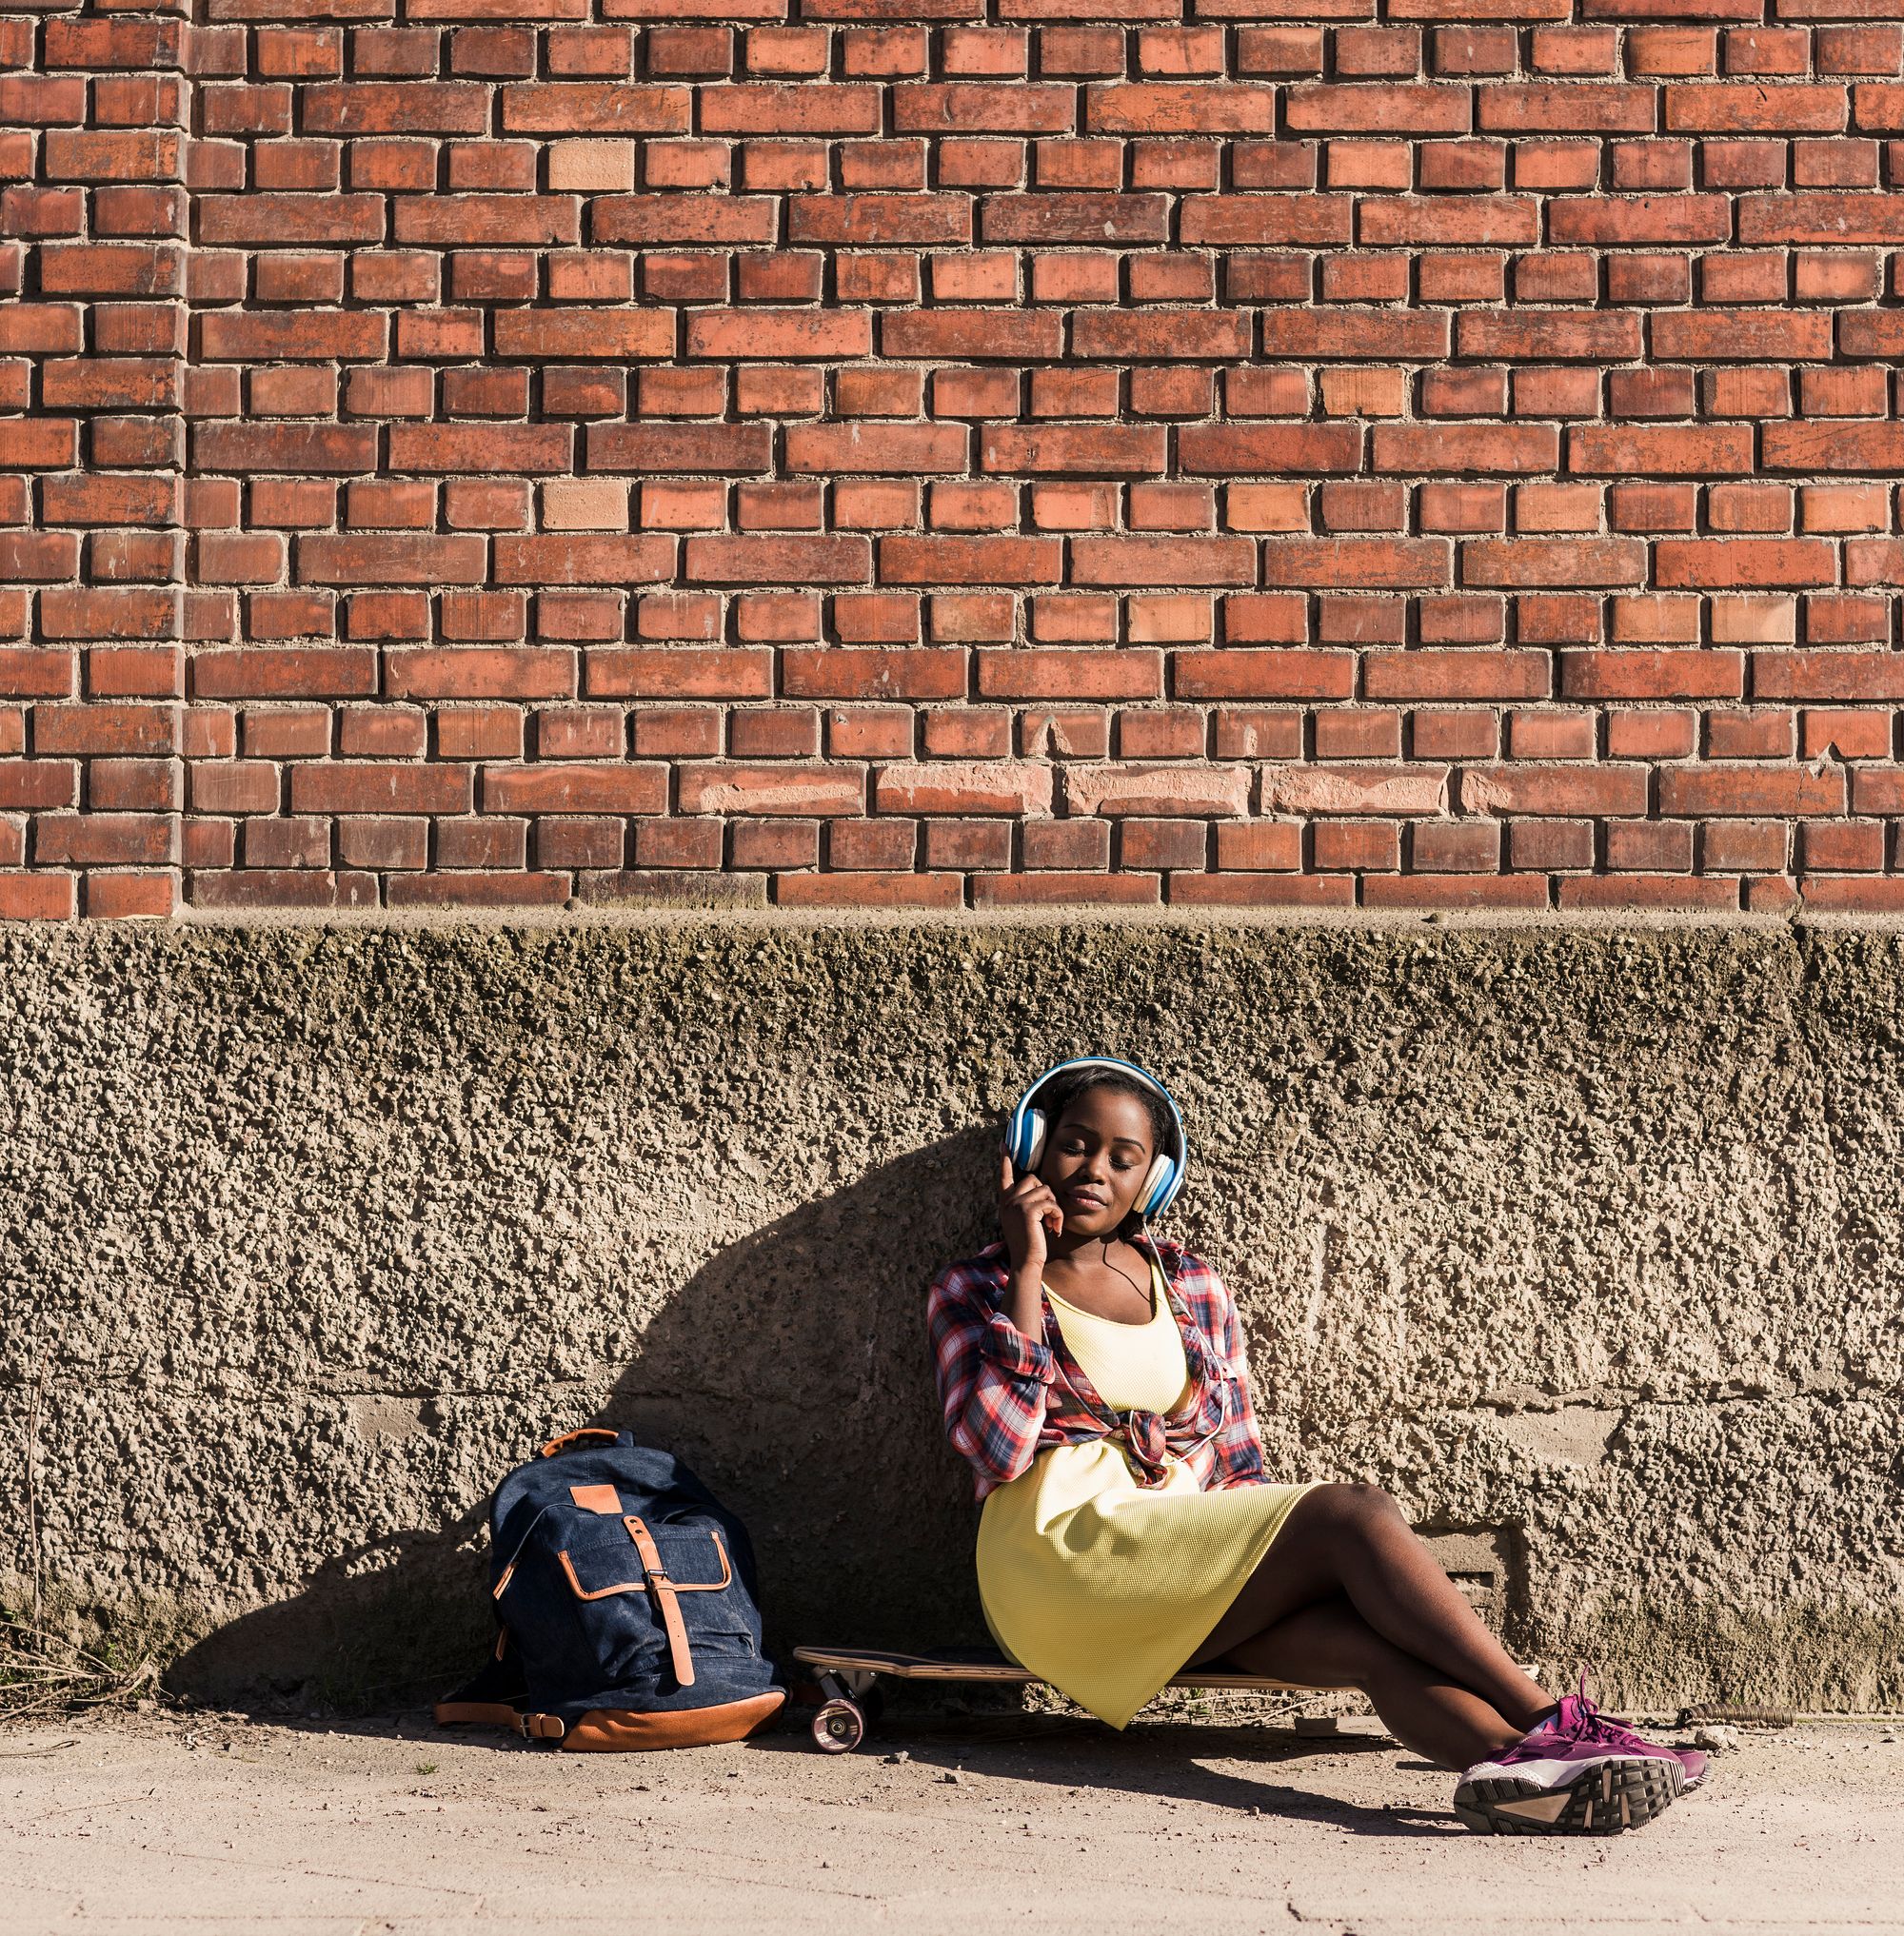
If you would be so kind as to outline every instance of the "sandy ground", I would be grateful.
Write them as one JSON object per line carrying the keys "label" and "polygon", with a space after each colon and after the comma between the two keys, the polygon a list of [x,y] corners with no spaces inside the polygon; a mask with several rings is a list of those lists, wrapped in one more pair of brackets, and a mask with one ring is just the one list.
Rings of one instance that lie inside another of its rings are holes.
{"label": "sandy ground", "polygon": [[0,1927],[10,1936],[53,1931],[261,1930],[279,1936],[515,1930],[913,1932],[1200,1930],[1221,1936],[1303,1927],[1359,1932],[1592,1929],[1598,1936],[1688,1925],[1744,1930],[1904,1930],[1904,1729],[1839,1724],[1745,1734],[1708,1782],[1651,1827],[1613,1840],[1491,1839],[1467,1834],[1446,1810],[1451,1781],[1371,1733],[1307,1741],[1279,1727],[1140,1721],[1123,1734],[1054,1714],[888,1719],[856,1754],[823,1756],[792,1727],[747,1744],[636,1757],[569,1756],[488,1735],[437,1733],[418,1715],[332,1728],[162,1712],[0,1731]]}

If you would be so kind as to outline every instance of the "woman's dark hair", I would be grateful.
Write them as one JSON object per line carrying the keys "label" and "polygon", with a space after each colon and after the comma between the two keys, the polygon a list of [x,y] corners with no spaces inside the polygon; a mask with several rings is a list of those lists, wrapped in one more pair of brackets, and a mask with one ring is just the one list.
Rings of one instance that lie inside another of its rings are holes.
{"label": "woman's dark hair", "polygon": [[1154,1152],[1180,1157],[1175,1122],[1165,1099],[1138,1080],[1116,1070],[1098,1069],[1057,1077],[1041,1091],[1036,1102],[1045,1113],[1050,1134],[1054,1136],[1064,1113],[1086,1092],[1101,1088],[1134,1096],[1143,1105],[1149,1119]]}

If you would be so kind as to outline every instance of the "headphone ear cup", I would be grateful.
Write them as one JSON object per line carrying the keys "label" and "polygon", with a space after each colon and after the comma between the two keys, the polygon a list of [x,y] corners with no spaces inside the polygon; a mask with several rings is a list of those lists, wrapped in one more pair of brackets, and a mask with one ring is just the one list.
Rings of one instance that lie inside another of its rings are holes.
{"label": "headphone ear cup", "polygon": [[1167,1192],[1176,1171],[1175,1159],[1167,1154],[1160,1154],[1154,1160],[1146,1176],[1136,1206],[1139,1214],[1146,1216],[1153,1214]]}
{"label": "headphone ear cup", "polygon": [[1036,1169],[1041,1157],[1047,1134],[1047,1118],[1043,1110],[1032,1109],[1024,1113],[1017,1144],[1011,1153],[1015,1167],[1021,1173],[1028,1174]]}

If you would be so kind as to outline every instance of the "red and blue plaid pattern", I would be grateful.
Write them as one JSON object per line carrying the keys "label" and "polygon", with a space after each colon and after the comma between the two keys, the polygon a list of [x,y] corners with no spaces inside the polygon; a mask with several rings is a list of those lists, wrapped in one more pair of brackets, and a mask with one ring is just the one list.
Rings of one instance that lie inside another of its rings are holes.
{"label": "red and blue plaid pattern", "polygon": [[1137,1247],[1160,1264],[1185,1351],[1190,1381],[1184,1402],[1170,1413],[1113,1410],[1102,1401],[1067,1348],[1048,1301],[1042,1306],[1042,1343],[1021,1335],[1003,1313],[1009,1264],[1002,1242],[940,1271],[928,1290],[927,1322],[948,1437],[974,1470],[977,1498],[1021,1475],[1045,1448],[1117,1435],[1131,1457],[1140,1484],[1161,1484],[1166,1455],[1188,1462],[1202,1491],[1264,1482],[1261,1447],[1251,1401],[1241,1331],[1232,1298],[1212,1266],[1168,1241],[1138,1238]]}

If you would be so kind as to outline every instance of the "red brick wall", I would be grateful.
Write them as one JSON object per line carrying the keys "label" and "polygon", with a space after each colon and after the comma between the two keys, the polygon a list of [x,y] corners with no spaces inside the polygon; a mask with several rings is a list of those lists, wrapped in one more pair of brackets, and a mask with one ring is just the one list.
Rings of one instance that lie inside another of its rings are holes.
{"label": "red brick wall", "polygon": [[1889,907],[1902,903],[1896,604],[1904,307],[1904,0],[199,0],[195,16],[111,5],[0,13],[0,912],[50,916],[269,906],[544,905],[684,895],[817,905],[1095,900],[1388,906]]}

